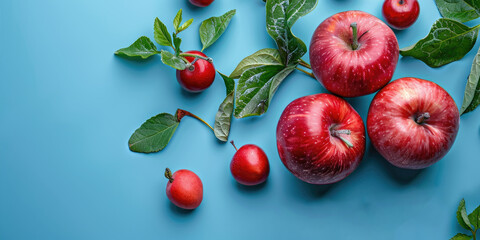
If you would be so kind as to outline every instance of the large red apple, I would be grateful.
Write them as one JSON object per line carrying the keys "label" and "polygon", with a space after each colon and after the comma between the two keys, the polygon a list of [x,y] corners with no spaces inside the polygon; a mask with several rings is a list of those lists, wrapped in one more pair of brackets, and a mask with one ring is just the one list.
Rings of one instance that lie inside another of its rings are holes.
{"label": "large red apple", "polygon": [[444,157],[454,143],[459,127],[459,112],[453,99],[443,88],[432,82],[415,78],[401,78],[389,84],[376,94],[370,106],[367,121],[368,134],[373,145],[384,158],[397,167],[411,169],[420,169],[425,168],[435,163]]}
{"label": "large red apple", "polygon": [[283,112],[277,126],[277,147],[281,160],[290,172],[303,181],[314,184],[329,184],[342,180],[354,171],[359,164],[365,151],[365,129],[363,121],[359,115],[345,100],[330,94],[317,94],[299,98],[290,103]]}
{"label": "large red apple", "polygon": [[399,53],[399,46],[395,35],[391,29],[379,19],[372,15],[361,11],[349,11],[336,14],[328,18],[318,26],[313,35],[310,46],[310,59],[313,72],[316,77],[326,89],[335,94],[345,97],[354,97],[366,95],[375,92],[384,86],[391,80],[398,61]]}

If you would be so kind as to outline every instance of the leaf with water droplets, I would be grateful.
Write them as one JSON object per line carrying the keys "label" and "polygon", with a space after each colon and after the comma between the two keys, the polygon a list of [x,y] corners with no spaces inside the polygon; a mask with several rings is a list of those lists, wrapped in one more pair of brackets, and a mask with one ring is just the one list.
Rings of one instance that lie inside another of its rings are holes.
{"label": "leaf with water droplets", "polygon": [[226,97],[219,107],[215,118],[214,131],[215,136],[220,140],[224,142],[228,141],[229,131],[230,133],[231,122],[234,105],[235,84],[234,79],[227,76],[221,73],[219,73],[224,80],[226,88],[227,93]]}

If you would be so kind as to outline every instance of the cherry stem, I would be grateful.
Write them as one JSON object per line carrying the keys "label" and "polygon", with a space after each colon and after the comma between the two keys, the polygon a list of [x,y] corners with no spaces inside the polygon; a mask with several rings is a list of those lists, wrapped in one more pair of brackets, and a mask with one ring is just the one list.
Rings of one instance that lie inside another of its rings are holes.
{"label": "cherry stem", "polygon": [[352,143],[342,136],[343,134],[347,135],[351,135],[351,131],[349,130],[337,130],[331,129],[330,131],[332,136],[336,137],[340,139],[350,148],[354,147]]}
{"label": "cherry stem", "polygon": [[400,0],[399,3],[401,5],[405,4],[404,3],[404,0]]}
{"label": "cherry stem", "polygon": [[213,63],[213,59],[209,57],[204,57],[200,55],[187,53],[180,53],[179,56],[184,57],[194,57],[200,59],[205,60],[211,63]]}
{"label": "cherry stem", "polygon": [[423,113],[418,116],[417,116],[415,120],[417,124],[422,124],[427,120],[430,118],[430,114],[428,112],[424,112],[426,113]]}
{"label": "cherry stem", "polygon": [[168,168],[166,168],[164,175],[169,181],[171,183],[172,183],[174,179],[173,180],[173,176],[171,170]]}
{"label": "cherry stem", "polygon": [[302,72],[315,79],[316,79],[316,78],[313,73],[311,73],[297,67],[296,69]]}
{"label": "cherry stem", "polygon": [[352,44],[351,46],[353,50],[357,50],[359,46],[358,41],[357,35],[358,35],[357,23],[355,22],[354,22],[349,26],[352,28],[353,34],[352,40]]}
{"label": "cherry stem", "polygon": [[232,144],[236,151],[238,151],[237,147],[235,145],[233,140],[229,142]]}
{"label": "cherry stem", "polygon": [[194,118],[200,121],[210,128],[213,132],[215,130],[209,124],[199,117],[185,110],[179,109],[178,108],[176,114],[177,120],[179,123],[184,116],[189,116]]}

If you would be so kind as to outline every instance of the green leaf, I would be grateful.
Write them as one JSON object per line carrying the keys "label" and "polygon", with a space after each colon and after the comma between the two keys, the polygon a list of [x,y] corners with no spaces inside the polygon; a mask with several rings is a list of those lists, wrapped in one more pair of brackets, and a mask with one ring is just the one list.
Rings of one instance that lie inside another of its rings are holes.
{"label": "green leaf", "polygon": [[467,113],[474,110],[480,103],[480,48],[473,61],[470,74],[469,76],[464,95],[463,103],[460,112],[462,114]]}
{"label": "green leaf", "polygon": [[234,10],[230,10],[230,11],[219,17],[212,17],[203,21],[201,24],[199,31],[201,41],[203,46],[202,51],[207,48],[215,42],[221,36],[228,26],[229,23],[236,12],[235,8]]}
{"label": "green leaf", "polygon": [[174,68],[178,70],[183,70],[186,68],[186,64],[184,60],[182,58],[178,57],[167,51],[163,51],[162,49],[161,54],[161,59],[163,63]]}
{"label": "green leaf", "polygon": [[119,55],[131,57],[140,57],[144,59],[159,53],[156,47],[152,41],[147,37],[143,36],[138,39],[131,45],[129,47],[120,49],[115,52],[116,55]]}
{"label": "green leaf", "polygon": [[179,31],[180,26],[182,19],[182,9],[180,9],[177,13],[173,21],[174,28],[177,34]]}
{"label": "green leaf", "polygon": [[277,49],[265,48],[267,49],[262,49],[247,57],[242,60],[237,66],[235,70],[231,73],[230,77],[235,79],[240,77],[244,71],[248,70],[248,69],[260,66],[271,65],[283,65],[282,60],[279,53]]}
{"label": "green leaf", "polygon": [[456,215],[457,215],[457,219],[459,223],[464,229],[468,230],[472,230],[471,224],[467,215],[465,205],[465,201],[466,200],[462,199],[458,207]]}
{"label": "green leaf", "polygon": [[172,43],[172,38],[166,26],[157,18],[156,17],[154,24],[154,38],[156,42],[160,45],[165,46],[173,46]]}
{"label": "green leaf", "polygon": [[271,82],[271,84],[269,94],[269,103],[270,103],[279,86],[288,75],[294,70],[295,70],[296,66],[288,66],[277,74],[274,77]]}
{"label": "green leaf", "polygon": [[232,116],[234,107],[234,103],[235,85],[234,79],[230,78],[225,75],[220,73],[220,74],[224,80],[226,87],[227,91],[227,95],[226,97],[219,107],[215,117],[214,132],[215,136],[220,140],[224,142],[228,141],[228,138],[230,130]]}
{"label": "green leaf", "polygon": [[[237,89],[234,116],[237,118],[241,118],[260,115],[266,112],[275,91],[279,84],[291,71],[282,66],[274,65],[268,66],[261,66],[249,69],[244,72],[240,78]],[[272,90],[272,82],[275,82],[274,86]]]}
{"label": "green leaf", "polygon": [[291,28],[298,19],[312,11],[317,6],[317,0],[270,0],[266,2],[266,19],[267,31],[276,43],[282,59],[285,65],[296,64],[298,59],[299,59],[307,52],[307,48],[304,42],[291,33]]}
{"label": "green leaf", "polygon": [[459,233],[458,234],[451,238],[450,240],[471,240],[472,238],[473,237],[465,234]]}
{"label": "green leaf", "polygon": [[185,30],[193,23],[193,19],[190,19],[188,20],[179,27],[179,31],[178,32],[184,31]]}
{"label": "green leaf", "polygon": [[[464,2],[473,8],[478,12],[476,13],[480,13],[480,1],[478,0],[463,0]],[[457,2],[457,0],[447,0],[450,2]]]}
{"label": "green leaf", "polygon": [[438,9],[440,13],[443,17],[448,18],[462,22],[466,22],[480,17],[476,10],[463,0],[435,0]]}
{"label": "green leaf", "polygon": [[173,35],[173,39],[175,51],[175,55],[178,56],[179,56],[179,55],[181,51],[180,47],[182,39],[176,36],[178,35],[175,33]]}
{"label": "green leaf", "polygon": [[478,26],[471,28],[461,23],[451,19],[441,18],[434,23],[429,34],[423,39],[411,46],[400,50],[400,54],[403,56],[411,56],[424,62],[431,67],[439,67],[458,60],[464,57],[474,46],[478,35]]}
{"label": "green leaf", "polygon": [[480,229],[480,206],[478,206],[472,213],[468,215],[469,220],[472,225],[473,225],[476,230]]}
{"label": "green leaf", "polygon": [[157,152],[163,150],[169,142],[179,124],[177,120],[173,115],[166,113],[162,113],[158,115],[151,118],[144,123],[133,133],[128,142],[130,150],[134,152],[139,152],[146,153]]}

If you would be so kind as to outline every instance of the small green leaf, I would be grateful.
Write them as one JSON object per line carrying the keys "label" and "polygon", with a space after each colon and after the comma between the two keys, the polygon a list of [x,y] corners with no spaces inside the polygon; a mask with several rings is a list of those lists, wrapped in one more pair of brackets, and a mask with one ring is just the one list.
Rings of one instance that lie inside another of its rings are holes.
{"label": "small green leaf", "polygon": [[[241,118],[260,115],[266,112],[270,103],[271,99],[279,84],[291,71],[290,69],[286,70],[285,66],[271,65],[269,66],[260,66],[246,70],[239,79],[236,96],[234,116],[237,118]],[[272,89],[272,82],[275,82],[275,85]]]}
{"label": "small green leaf", "polygon": [[473,237],[465,234],[459,233],[458,234],[451,238],[450,240],[471,240],[472,238]]}
{"label": "small green leaf", "polygon": [[223,74],[219,72],[219,73],[223,79],[226,87],[226,93],[227,95],[231,93],[231,92],[235,90],[235,83],[234,79]]}
{"label": "small green leaf", "polygon": [[423,39],[411,46],[400,50],[400,54],[403,56],[411,56],[424,62],[431,67],[439,67],[458,60],[464,57],[474,46],[478,35],[478,26],[471,28],[461,23],[451,19],[441,18],[435,22],[431,29],[429,34]]}
{"label": "small green leaf", "polygon": [[480,17],[476,10],[468,4],[463,0],[435,0],[438,9],[440,13],[443,17],[448,18],[462,22],[466,22]]}
{"label": "small green leaf", "polygon": [[277,49],[265,48],[267,49],[262,49],[247,57],[242,60],[237,66],[235,70],[231,73],[230,77],[235,79],[240,77],[244,71],[248,70],[248,69],[260,66],[271,65],[283,65],[282,60],[279,53]]}
{"label": "small green leaf", "polygon": [[460,112],[462,114],[467,113],[474,110],[480,103],[480,48],[475,57],[472,65],[471,70],[466,87],[464,95],[463,103]]}
{"label": "small green leaf", "polygon": [[470,222],[474,227],[474,229],[479,230],[480,228],[480,206],[478,206],[472,213],[468,215],[469,220]]}
{"label": "small green leaf", "polygon": [[471,231],[472,229],[471,224],[467,215],[465,205],[465,201],[466,200],[462,199],[458,207],[456,215],[457,215],[457,219],[459,223],[464,229],[469,230]]}
{"label": "small green leaf", "polygon": [[266,24],[268,33],[276,43],[284,64],[286,65],[296,64],[298,59],[299,59],[307,52],[307,48],[304,42],[298,38],[291,32],[291,28],[298,19],[312,11],[316,7],[318,0],[291,0],[287,1],[283,0],[270,0],[266,2]]}
{"label": "small green leaf", "polygon": [[234,107],[234,103],[235,85],[234,79],[230,78],[223,74],[219,73],[224,80],[226,86],[227,92],[227,96],[221,104],[216,114],[214,128],[214,133],[216,137],[220,140],[224,142],[228,141],[229,131],[230,133],[231,121]]}
{"label": "small green leaf", "polygon": [[163,51],[162,49],[161,54],[161,59],[163,63],[174,68],[178,70],[183,70],[186,68],[186,64],[184,60],[182,58],[178,57],[167,51]]}
{"label": "small green leaf", "polygon": [[201,41],[203,46],[202,51],[207,48],[215,42],[224,32],[228,26],[232,18],[235,14],[237,10],[232,10],[219,17],[212,17],[203,21],[201,24],[199,31]]}
{"label": "small green leaf", "polygon": [[151,118],[144,123],[133,133],[128,142],[130,150],[134,152],[139,152],[146,153],[157,152],[163,150],[169,142],[179,124],[177,120],[173,115],[166,113],[162,113],[158,115]]}
{"label": "small green leaf", "polygon": [[182,39],[176,36],[178,35],[175,33],[173,35],[173,39],[175,50],[175,55],[178,56],[179,56],[179,55],[181,51],[180,47]]}
{"label": "small green leaf", "polygon": [[173,46],[172,43],[172,38],[166,26],[157,18],[156,17],[154,24],[154,38],[156,42],[160,45],[165,46]]}
{"label": "small green leaf", "polygon": [[177,13],[173,21],[174,28],[177,33],[179,32],[179,28],[182,20],[182,9],[180,9]]}
{"label": "small green leaf", "polygon": [[159,53],[156,47],[152,41],[147,37],[143,36],[138,39],[131,45],[129,47],[120,49],[115,52],[116,55],[121,55],[131,57],[140,57],[144,59]]}
{"label": "small green leaf", "polygon": [[178,32],[184,31],[185,30],[193,23],[193,19],[190,19],[188,20],[179,27],[179,31]]}

